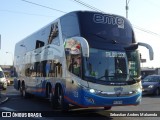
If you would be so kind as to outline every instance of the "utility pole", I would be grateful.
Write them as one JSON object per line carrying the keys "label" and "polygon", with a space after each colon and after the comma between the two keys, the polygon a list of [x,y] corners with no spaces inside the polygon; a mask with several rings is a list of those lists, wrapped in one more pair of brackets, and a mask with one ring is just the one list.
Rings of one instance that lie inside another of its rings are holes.
{"label": "utility pole", "polygon": [[125,6],[126,10],[126,17],[128,20],[128,12],[129,8],[128,5],[130,1],[131,0],[126,0],[126,8]]}

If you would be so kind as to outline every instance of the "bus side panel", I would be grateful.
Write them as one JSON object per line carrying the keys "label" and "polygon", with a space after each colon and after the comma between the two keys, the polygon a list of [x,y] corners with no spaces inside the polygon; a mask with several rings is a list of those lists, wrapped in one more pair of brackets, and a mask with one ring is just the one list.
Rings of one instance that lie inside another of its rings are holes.
{"label": "bus side panel", "polygon": [[82,86],[81,88],[80,83],[81,79],[71,73],[67,71],[68,78],[66,78],[66,87],[65,100],[69,103],[75,105],[81,106],[82,102],[83,102],[82,99],[83,98],[82,95],[83,97],[82,90]]}

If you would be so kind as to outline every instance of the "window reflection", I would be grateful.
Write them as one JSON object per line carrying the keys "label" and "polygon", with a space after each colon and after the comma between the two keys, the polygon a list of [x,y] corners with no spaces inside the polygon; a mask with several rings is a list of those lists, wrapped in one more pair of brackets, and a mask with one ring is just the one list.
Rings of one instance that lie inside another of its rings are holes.
{"label": "window reflection", "polygon": [[[85,66],[85,70],[84,72],[85,76],[90,77],[94,77],[96,79],[105,80],[120,80],[122,77],[124,81],[125,80],[127,79],[127,67],[126,56],[125,52],[108,51],[104,50],[100,50],[91,48],[90,51],[90,57],[88,59],[84,60]],[[116,79],[114,78],[117,77]]]}
{"label": "window reflection", "polygon": [[25,75],[29,77],[62,77],[62,64],[59,62],[54,61],[56,60],[47,60],[39,62],[38,62],[31,64],[26,64],[25,67]]}

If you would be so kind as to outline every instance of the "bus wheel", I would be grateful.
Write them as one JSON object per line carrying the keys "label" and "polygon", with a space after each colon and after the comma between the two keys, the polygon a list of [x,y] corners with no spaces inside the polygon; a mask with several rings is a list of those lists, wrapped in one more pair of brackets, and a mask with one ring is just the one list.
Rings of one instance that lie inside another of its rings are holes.
{"label": "bus wheel", "polygon": [[58,102],[52,92],[50,92],[49,95],[49,101],[52,108],[55,109],[58,107]]}
{"label": "bus wheel", "polygon": [[20,87],[20,91],[21,95],[23,98],[27,98],[29,95],[26,91],[24,82]]}
{"label": "bus wheel", "polygon": [[58,103],[61,111],[63,112],[67,112],[69,109],[69,104],[65,102],[64,97],[63,89],[60,87],[58,87]]}
{"label": "bus wheel", "polygon": [[26,96],[25,86],[24,83],[20,86],[20,93],[23,98],[27,97]]}
{"label": "bus wheel", "polygon": [[103,110],[109,110],[113,107],[109,106],[107,106],[103,108],[105,109]]}
{"label": "bus wheel", "polygon": [[22,89],[20,84],[19,86],[19,90],[21,97],[22,95]]}

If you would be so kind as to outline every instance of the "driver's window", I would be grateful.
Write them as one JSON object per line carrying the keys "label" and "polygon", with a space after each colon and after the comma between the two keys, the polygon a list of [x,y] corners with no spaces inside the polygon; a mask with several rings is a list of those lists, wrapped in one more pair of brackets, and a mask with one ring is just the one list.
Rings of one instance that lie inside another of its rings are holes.
{"label": "driver's window", "polygon": [[81,76],[81,56],[79,55],[75,55],[71,56],[71,62],[69,66],[69,71],[73,73],[78,76]]}

